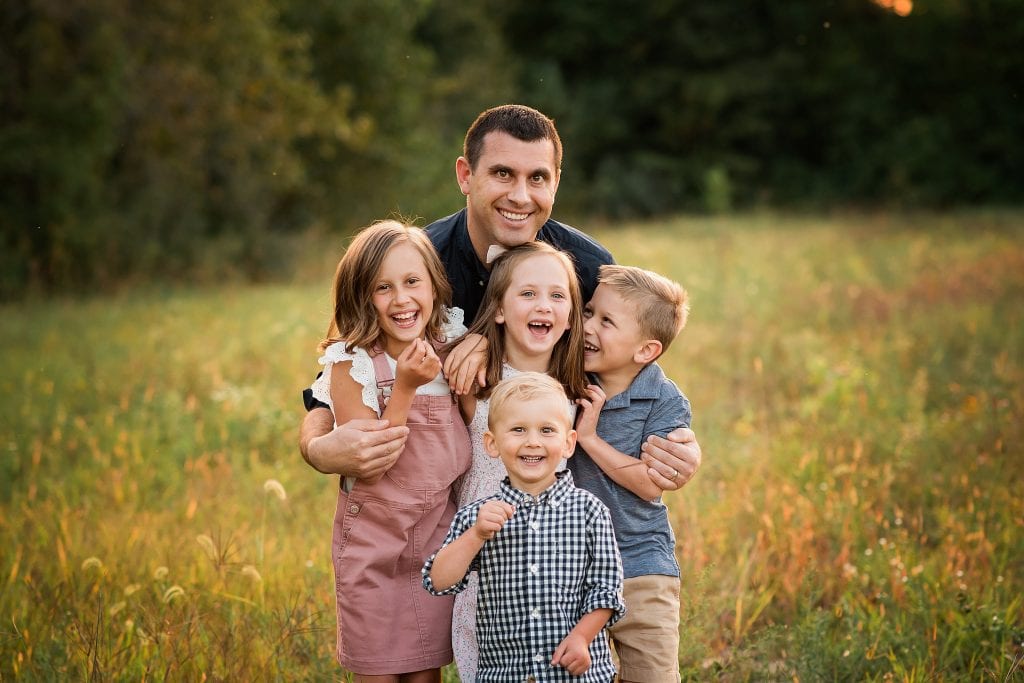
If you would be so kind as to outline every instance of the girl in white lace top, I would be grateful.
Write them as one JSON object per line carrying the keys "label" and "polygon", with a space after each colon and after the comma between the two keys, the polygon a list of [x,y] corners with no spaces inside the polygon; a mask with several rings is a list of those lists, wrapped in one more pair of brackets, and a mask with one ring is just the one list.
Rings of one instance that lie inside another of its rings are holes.
{"label": "girl in white lace top", "polygon": [[449,632],[453,601],[435,598],[419,588],[419,572],[427,556],[441,544],[456,510],[451,489],[456,479],[468,469],[471,457],[468,434],[456,400],[447,387],[436,348],[446,341],[446,306],[452,294],[443,268],[424,231],[393,221],[381,221],[359,232],[339,263],[334,283],[334,311],[322,349],[324,372],[312,387],[314,395],[332,408],[336,425],[358,418],[387,419],[391,425],[408,425],[410,436],[393,467],[375,480],[345,480],[340,487],[334,522],[332,556],[336,577],[339,662],[360,679],[377,675],[408,682],[440,680],[440,668],[453,660]]}
{"label": "girl in white lace top", "polygon": [[[473,453],[472,464],[458,488],[458,507],[496,493],[507,473],[500,459],[490,457],[483,447],[483,434],[487,430],[488,400],[492,388],[503,378],[527,371],[545,372],[563,384],[574,409],[575,399],[584,396],[586,384],[583,366],[582,304],[578,281],[571,261],[566,254],[542,242],[530,242],[504,252],[495,260],[481,307],[470,333],[482,335],[488,341],[486,385],[474,394],[460,397],[462,412],[468,424]],[[477,574],[473,572],[468,588],[456,596],[452,630],[452,642],[461,681],[475,681],[478,665],[476,625]]]}

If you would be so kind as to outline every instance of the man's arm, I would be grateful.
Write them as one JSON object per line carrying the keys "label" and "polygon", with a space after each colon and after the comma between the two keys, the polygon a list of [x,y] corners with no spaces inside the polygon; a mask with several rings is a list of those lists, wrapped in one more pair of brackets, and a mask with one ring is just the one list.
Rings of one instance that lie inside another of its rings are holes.
{"label": "man's arm", "polygon": [[314,408],[306,414],[301,426],[299,444],[301,453],[308,464],[321,473],[354,477],[360,479],[371,479],[380,476],[393,465],[404,447],[409,432],[406,426],[389,427],[387,421],[354,419],[334,428],[334,416],[328,408]]}

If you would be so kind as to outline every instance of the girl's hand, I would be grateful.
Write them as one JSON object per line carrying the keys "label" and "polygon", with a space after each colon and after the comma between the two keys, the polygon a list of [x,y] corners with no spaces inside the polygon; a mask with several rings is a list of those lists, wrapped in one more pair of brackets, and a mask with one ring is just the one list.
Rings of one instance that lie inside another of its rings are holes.
{"label": "girl's hand", "polygon": [[486,337],[475,334],[467,334],[459,344],[453,348],[446,359],[444,366],[445,375],[453,392],[460,396],[474,392],[477,384],[482,387],[486,385],[486,367],[488,344]]}
{"label": "girl's hand", "polygon": [[396,384],[401,384],[412,389],[425,384],[433,380],[441,370],[440,360],[429,343],[421,339],[416,339],[402,352],[396,360]]}
{"label": "girl's hand", "polygon": [[578,416],[576,429],[580,443],[596,435],[596,427],[600,412],[606,400],[606,396],[600,386],[591,384],[587,386],[587,398],[582,398],[575,400],[581,409]]}
{"label": "girl's hand", "polygon": [[505,524],[514,514],[516,508],[505,502],[492,499],[480,507],[474,527],[476,533],[481,540],[485,541],[491,539]]}

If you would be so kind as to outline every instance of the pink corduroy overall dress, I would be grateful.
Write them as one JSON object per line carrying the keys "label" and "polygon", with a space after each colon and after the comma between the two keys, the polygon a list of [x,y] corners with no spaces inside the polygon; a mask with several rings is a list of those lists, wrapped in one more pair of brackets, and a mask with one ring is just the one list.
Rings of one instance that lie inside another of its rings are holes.
{"label": "pink corduroy overall dress", "polygon": [[[451,484],[469,468],[471,457],[469,437],[454,396],[416,395],[408,415],[409,438],[395,465],[376,483],[356,482],[350,493],[340,488],[333,529],[332,556],[336,580],[338,631],[337,656],[342,667],[366,675],[405,673],[441,667],[453,660],[450,638],[453,596],[431,596],[422,586],[421,569],[427,557],[441,547],[456,510]],[[371,352],[382,412],[394,381],[393,374],[384,354]]]}

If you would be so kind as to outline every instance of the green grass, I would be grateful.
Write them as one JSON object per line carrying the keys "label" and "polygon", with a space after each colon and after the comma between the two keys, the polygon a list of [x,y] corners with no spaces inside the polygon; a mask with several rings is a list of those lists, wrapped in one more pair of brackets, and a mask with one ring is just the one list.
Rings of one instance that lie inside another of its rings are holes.
{"label": "green grass", "polygon": [[[991,211],[947,214],[803,216],[760,214],[607,227],[596,233],[622,263],[647,266],[680,280],[692,294],[691,322],[662,362],[691,399],[704,460],[699,476],[682,491],[668,496],[684,578],[680,667],[686,680],[1020,680],[1024,638],[1024,447],[1024,213]],[[208,290],[151,288],[109,297],[29,302],[0,308],[0,679],[342,679],[333,657],[334,612],[329,540],[336,482],[307,468],[296,450],[300,390],[315,373],[315,347],[326,324],[332,245],[324,244],[306,275],[289,284]],[[282,483],[286,500],[263,487],[271,478]]]}

